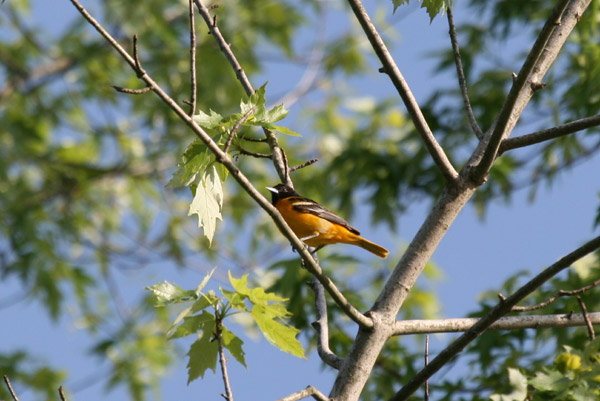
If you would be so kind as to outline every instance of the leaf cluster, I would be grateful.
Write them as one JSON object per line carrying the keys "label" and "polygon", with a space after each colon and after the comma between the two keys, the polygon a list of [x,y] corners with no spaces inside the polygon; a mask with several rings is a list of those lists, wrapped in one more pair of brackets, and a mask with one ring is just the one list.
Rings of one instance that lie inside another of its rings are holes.
{"label": "leaf cluster", "polygon": [[246,367],[245,354],[243,350],[243,341],[223,324],[227,317],[241,313],[250,316],[266,339],[273,345],[283,351],[304,359],[304,351],[301,344],[296,338],[299,331],[286,322],[291,316],[284,303],[287,299],[266,291],[261,287],[248,288],[248,274],[237,280],[229,273],[230,283],[233,289],[229,290],[219,287],[221,295],[217,295],[213,290],[202,292],[215,270],[214,268],[194,290],[184,290],[175,284],[166,281],[147,288],[154,294],[156,307],[178,304],[185,307],[178,314],[167,334],[170,340],[193,335],[196,339],[187,352],[188,358],[188,383],[204,375],[209,368],[215,373],[221,345],[241,364]]}

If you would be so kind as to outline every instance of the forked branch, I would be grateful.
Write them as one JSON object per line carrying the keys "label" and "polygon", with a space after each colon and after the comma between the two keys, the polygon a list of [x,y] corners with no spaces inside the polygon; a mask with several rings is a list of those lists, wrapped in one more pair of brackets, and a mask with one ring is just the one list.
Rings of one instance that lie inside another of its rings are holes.
{"label": "forked branch", "polygon": [[[487,330],[512,330],[534,328],[546,328],[583,326],[587,324],[583,314],[570,314],[536,315],[512,316],[502,317],[489,326]],[[469,330],[481,320],[478,318],[452,318],[448,319],[408,320],[398,321],[394,324],[393,335],[431,334],[436,333],[441,333],[464,332]],[[600,324],[600,312],[587,313],[592,324]]]}
{"label": "forked branch", "polygon": [[[226,41],[219,29],[215,19],[210,15],[210,11],[201,0],[194,0],[195,3],[211,34],[214,38],[222,52],[230,64],[247,95],[249,96],[255,92],[253,87],[244,70],[231,49],[231,45]],[[266,138],[270,148],[272,156],[271,158],[274,164],[276,170],[282,182],[288,185],[292,185],[289,175],[289,169],[284,160],[283,150],[279,147],[276,135],[267,129],[263,129]]]}
{"label": "forked branch", "polygon": [[474,133],[478,139],[482,139],[484,134],[478,124],[475,118],[471,105],[468,93],[466,81],[459,48],[455,25],[452,11],[450,7],[447,10],[447,16],[449,27],[449,31],[457,73],[458,80],[464,104],[467,117]]}
{"label": "forked branch", "polygon": [[318,401],[330,401],[330,399],[313,386],[308,386],[302,390],[285,397],[276,401],[298,401],[310,397]]}
{"label": "forked branch", "polygon": [[408,85],[381,37],[360,0],[348,0],[349,3],[356,17],[364,31],[383,66],[383,71],[389,76],[403,101],[412,120],[424,143],[439,169],[440,169],[444,177],[449,183],[457,180],[458,174],[434,136],[417,102]]}
{"label": "forked branch", "polygon": [[580,119],[551,128],[542,130],[532,133],[512,138],[505,139],[501,144],[498,155],[500,155],[507,151],[540,143],[573,133],[600,125],[600,115],[596,115],[594,116]]}
{"label": "forked branch", "polygon": [[364,328],[369,328],[373,326],[372,320],[356,309],[346,298],[325,273],[306,248],[303,242],[299,240],[277,210],[252,184],[229,157],[195,121],[150,77],[126,51],[77,0],[70,0],[81,14],[115,49],[125,60],[138,75],[139,79],[143,80],[170,109],[174,111],[181,120],[186,123],[195,134],[215,156],[217,161],[225,167],[239,184],[256,202],[262,208],[268,213],[280,230],[303,259],[308,270],[317,277],[335,301],[350,318]]}
{"label": "forked branch", "polygon": [[395,401],[406,400],[412,394],[427,380],[436,372],[491,326],[495,322],[500,318],[512,310],[514,306],[538,288],[548,280],[578,260],[600,248],[600,235],[574,251],[565,256],[533,278],[512,295],[501,302],[467,331],[442,351],[425,367],[419,372],[398,392],[390,400]]}
{"label": "forked branch", "polygon": [[497,117],[493,128],[476,152],[474,156],[481,157],[476,166],[471,172],[471,178],[478,184],[483,183],[498,153],[501,143],[512,131],[534,92],[539,89],[541,80],[556,58],[560,50],[585,9],[589,4],[591,0],[560,0],[545,23],[526,59],[509,92],[505,102]]}

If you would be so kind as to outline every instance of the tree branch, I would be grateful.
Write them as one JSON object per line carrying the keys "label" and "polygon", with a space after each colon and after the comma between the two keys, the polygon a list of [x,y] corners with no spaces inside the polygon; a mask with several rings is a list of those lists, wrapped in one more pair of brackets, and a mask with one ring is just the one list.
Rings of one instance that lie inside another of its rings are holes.
{"label": "tree branch", "polygon": [[[222,335],[222,316],[218,316],[216,320],[216,331],[215,336],[217,341],[218,347],[219,360],[221,367],[221,371],[225,389],[225,394],[221,395],[228,401],[234,401],[233,395],[230,384],[228,375],[227,366],[224,350]],[[220,311],[216,310],[216,315],[220,315]]]}
{"label": "tree branch", "polygon": [[[372,320],[356,309],[345,297],[325,273],[306,248],[303,242],[299,240],[277,210],[252,184],[249,180],[203,129],[148,75],[145,71],[139,78],[148,84],[161,100],[176,113],[179,118],[187,125],[215,156],[217,161],[225,166],[232,176],[238,183],[269,215],[283,234],[290,242],[305,262],[306,268],[319,279],[334,300],[350,318],[364,328],[369,328],[373,326]],[[77,0],[69,0],[88,22],[109,42],[131,67],[134,71],[139,72],[136,62],[110,34],[97,22]]]}
{"label": "tree branch", "polygon": [[[486,330],[511,330],[533,328],[573,327],[586,325],[584,314],[554,314],[552,315],[531,315],[502,317],[489,326]],[[464,332],[469,330],[481,320],[478,318],[454,318],[450,319],[428,320],[407,320],[394,322],[393,335],[404,335],[460,332]],[[588,313],[591,323],[596,324],[600,324],[600,312]]]}
{"label": "tree branch", "polygon": [[318,334],[317,341],[317,348],[319,356],[325,363],[334,368],[339,370],[342,363],[343,359],[332,352],[329,346],[328,326],[327,307],[324,288],[314,275],[310,283],[308,283],[315,295],[316,320],[312,324]]}
{"label": "tree branch", "polygon": [[19,401],[19,399],[14,390],[11,384],[10,380],[7,375],[3,375],[4,380],[6,385],[13,400],[14,401]]}
{"label": "tree branch", "polygon": [[382,63],[384,72],[388,74],[404,103],[410,116],[425,145],[447,182],[453,182],[457,179],[458,174],[435,138],[428,125],[416,100],[403,76],[374,25],[360,0],[348,0],[349,3],[354,13],[370,42],[375,52]]}
{"label": "tree branch", "polygon": [[589,337],[592,342],[595,338],[595,334],[590,316],[589,315],[585,304],[581,297],[578,294],[576,297],[580,305],[582,312],[583,317],[588,330]]}
{"label": "tree branch", "polygon": [[532,145],[574,133],[582,130],[600,125],[600,115],[595,115],[595,116],[584,118],[551,128],[520,136],[503,140],[498,153],[500,155],[509,150]]}
{"label": "tree branch", "polygon": [[548,280],[560,272],[588,254],[600,248],[600,236],[598,236],[562,258],[533,278],[511,296],[502,301],[476,323],[467,331],[442,351],[430,363],[419,372],[399,391],[389,401],[395,401],[406,400],[412,394],[427,380],[450,360],[454,357],[492,325],[496,321],[505,314],[511,311],[512,307],[526,297]]}
{"label": "tree branch", "polygon": [[[600,284],[600,280],[597,280],[591,284],[575,290],[560,290],[546,300],[542,302],[535,305],[527,306],[514,306],[511,311],[517,311],[521,312],[526,311],[531,311],[541,309],[550,304],[560,297],[565,296],[571,296],[580,294],[586,291],[599,285]],[[498,295],[501,300],[507,299],[500,293]]]}
{"label": "tree branch", "polygon": [[497,155],[502,140],[509,136],[526,106],[536,90],[540,89],[541,80],[549,68],[553,63],[565,42],[591,0],[560,0],[545,23],[514,82],[505,102],[497,117],[492,129],[488,133],[467,165],[470,179],[477,184],[483,183]]}
{"label": "tree branch", "polygon": [[301,169],[308,166],[313,164],[319,161],[319,159],[314,158],[316,159],[311,159],[301,164],[290,168],[290,172],[297,171],[295,170]]}
{"label": "tree branch", "polygon": [[197,102],[197,90],[196,67],[196,33],[195,24],[194,5],[193,0],[189,0],[189,9],[190,31],[190,78],[191,82],[190,95],[190,100],[189,107],[190,105],[189,115],[192,117],[195,113]]}
{"label": "tree branch", "polygon": [[[249,96],[254,93],[254,89],[244,70],[238,61],[230,46],[224,38],[210,14],[209,9],[205,6],[201,0],[194,0],[195,3],[210,32],[215,39],[219,47],[234,70],[237,77],[247,94]],[[271,158],[282,183],[292,185],[287,164],[285,163],[282,149],[279,147],[276,135],[267,129],[263,129],[273,156]]]}
{"label": "tree branch", "polygon": [[451,8],[447,7],[447,16],[449,27],[449,33],[453,50],[454,57],[457,73],[458,80],[467,116],[472,129],[478,139],[482,139],[484,135],[476,120],[470,103],[464,71],[458,43],[453,15]]}
{"label": "tree branch", "polygon": [[232,143],[234,137],[236,133],[244,122],[252,115],[256,108],[256,106],[254,106],[248,110],[236,123],[231,130],[228,137],[223,149],[223,150],[227,154]]}
{"label": "tree branch", "polygon": [[312,397],[318,401],[330,401],[330,399],[314,387],[309,385],[304,389],[285,397],[276,401],[297,401],[308,397]]}
{"label": "tree branch", "polygon": [[60,399],[62,400],[60,401],[67,401],[67,400],[62,384],[58,389]]}

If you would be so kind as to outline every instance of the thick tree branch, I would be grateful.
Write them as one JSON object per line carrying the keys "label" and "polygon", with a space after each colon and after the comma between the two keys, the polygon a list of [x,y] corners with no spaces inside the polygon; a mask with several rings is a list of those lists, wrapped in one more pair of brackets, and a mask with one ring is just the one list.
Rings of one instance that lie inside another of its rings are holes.
{"label": "thick tree branch", "polygon": [[315,295],[316,320],[312,324],[318,334],[317,343],[317,348],[320,358],[327,364],[335,369],[339,369],[343,360],[343,359],[332,352],[329,346],[328,323],[326,298],[325,297],[324,288],[317,278],[313,276],[312,281],[308,283]]}
{"label": "thick tree branch", "polygon": [[528,134],[512,138],[508,138],[502,141],[498,154],[500,155],[507,151],[518,148],[528,146],[550,140],[586,129],[600,125],[600,115],[597,115],[573,121],[562,125]]}
{"label": "thick tree branch", "polygon": [[[217,25],[211,16],[209,10],[201,0],[194,0],[195,3],[210,32],[215,39],[219,47],[234,70],[237,77],[247,94],[249,96],[254,93],[254,89],[244,70],[238,61],[233,52],[230,45],[225,39],[221,33]],[[264,132],[271,150],[272,158],[273,163],[282,183],[293,186],[289,174],[289,170],[287,165],[284,160],[283,150],[279,147],[277,137],[270,131],[264,128]]]}
{"label": "thick tree branch", "polygon": [[239,184],[271,217],[281,231],[305,262],[306,268],[317,277],[335,301],[350,318],[364,328],[369,328],[373,326],[371,319],[360,312],[350,303],[325,273],[306,248],[303,242],[298,239],[277,210],[252,184],[227,155],[195,121],[146,73],[140,74],[140,70],[135,61],[111,35],[97,22],[77,0],[69,0],[88,22],[109,42],[139,76],[140,79],[147,83],[162,101],[175,112],[180,119],[186,123],[197,136],[215,156],[217,161],[225,166],[232,176]]}
{"label": "thick tree branch", "polygon": [[403,76],[374,25],[360,0],[348,0],[349,3],[354,13],[370,42],[375,52],[382,63],[384,72],[388,74],[402,99],[413,122],[416,128],[438,167],[447,181],[452,182],[457,179],[458,174],[435,138],[416,100]]}
{"label": "thick tree branch", "polygon": [[496,119],[492,128],[475,152],[467,166],[475,166],[468,169],[470,178],[478,185],[484,182],[491,167],[497,156],[500,145],[504,139],[509,136],[533,94],[540,88],[542,78],[553,63],[572,30],[575,26],[591,0],[560,0],[545,23],[514,82],[505,102]]}
{"label": "thick tree branch", "polygon": [[[489,326],[487,330],[511,330],[533,328],[544,328],[567,327],[582,326],[586,325],[585,319],[583,314],[554,314],[552,315],[531,315],[502,317]],[[454,318],[452,319],[426,320],[410,320],[398,321],[394,324],[393,335],[431,334],[439,333],[463,332],[472,328],[475,324],[479,322],[480,318]],[[600,324],[600,312],[588,313],[588,316],[592,324]]]}
{"label": "thick tree branch", "polygon": [[464,71],[458,43],[453,15],[450,6],[447,10],[447,16],[449,27],[449,31],[457,73],[458,80],[465,108],[466,114],[473,131],[477,138],[482,139],[484,135],[476,120],[470,103]]}
{"label": "thick tree branch", "polygon": [[297,401],[306,398],[311,397],[318,401],[330,401],[330,399],[313,386],[308,386],[302,390],[285,397],[276,401]]}
{"label": "thick tree branch", "polygon": [[419,372],[399,391],[389,401],[399,401],[408,399],[423,383],[492,325],[496,321],[511,310],[514,306],[538,288],[548,280],[583,257],[600,248],[600,236],[598,236],[562,258],[533,278],[512,295],[501,302],[475,324],[467,331],[442,351],[425,367]]}

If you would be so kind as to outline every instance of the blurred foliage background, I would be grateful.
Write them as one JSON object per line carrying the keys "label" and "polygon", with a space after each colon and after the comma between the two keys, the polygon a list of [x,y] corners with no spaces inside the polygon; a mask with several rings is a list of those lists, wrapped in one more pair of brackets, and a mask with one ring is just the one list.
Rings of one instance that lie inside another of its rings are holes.
{"label": "blurred foliage background", "polygon": [[[116,93],[110,85],[139,88],[141,83],[97,33],[74,12],[50,22],[39,13],[49,6],[35,0],[6,0],[0,10],[0,279],[17,281],[22,293],[1,298],[2,309],[22,302],[39,303],[54,320],[66,315],[95,342],[89,359],[107,361],[112,369],[106,387],[125,386],[133,400],[154,399],[160,392],[160,380],[171,365],[181,363],[182,352],[164,336],[172,318],[166,310],[152,307],[144,290],[124,294],[120,288],[122,278],[153,266],[176,271],[224,263],[235,272],[250,272],[271,290],[288,297],[294,325],[303,330],[303,341],[314,347],[310,323],[313,318],[312,294],[304,284],[309,278],[296,259],[281,260],[282,243],[268,218],[230,181],[226,189],[225,220],[211,249],[187,214],[190,191],[164,189],[193,135],[154,95],[130,96]],[[433,202],[444,183],[396,96],[372,98],[360,97],[359,84],[378,76],[376,63],[358,25],[352,24],[307,44],[306,32],[318,32],[333,12],[351,17],[343,2],[229,0],[215,9],[221,30],[256,87],[262,85],[267,64],[280,63],[308,69],[304,82],[284,98],[302,140],[280,137],[292,166],[315,156],[321,161],[292,176],[303,195],[322,201],[348,218],[367,212],[372,223],[381,223],[393,233],[402,214],[412,202]],[[459,39],[474,112],[483,130],[489,129],[529,46],[555,2],[504,0],[456,0]],[[189,32],[186,2],[108,0],[83,4],[129,49],[132,34],[139,35],[142,66],[179,102],[189,98]],[[584,328],[486,334],[465,352],[471,368],[463,375],[431,386],[437,400],[484,399],[492,392],[510,392],[505,369],[513,365],[531,373],[550,363],[566,344],[581,350],[587,335]],[[600,61],[598,0],[593,1],[546,79],[547,87],[535,96],[515,132],[528,133],[600,112]],[[600,146],[599,130],[595,128],[500,157],[487,184],[478,191],[473,202],[482,217],[491,200],[510,200],[516,189],[527,188],[533,201],[540,185],[551,184],[562,171],[593,156]],[[237,111],[244,90],[198,17],[198,109],[226,114]],[[458,167],[475,145],[455,80],[442,81],[421,104],[436,137]],[[379,400],[391,396],[401,383],[421,366],[422,337],[391,340],[380,359],[362,399]],[[35,392],[39,399],[56,399],[56,389],[72,372],[37,358],[24,347],[0,353],[0,371]],[[368,308],[389,271],[387,266],[377,265],[353,280],[359,261],[336,250],[325,250],[326,268],[349,298],[363,311]],[[415,287],[399,318],[428,318],[440,315],[436,296],[427,286]],[[541,301],[558,288],[579,288],[598,275],[598,258],[584,268],[558,277],[535,295]],[[258,188],[273,184],[276,176],[268,161],[239,156],[236,161]],[[331,305],[332,348],[342,356],[348,350],[355,330]],[[391,18],[392,2],[380,1],[374,6],[376,23],[392,45],[398,41]],[[439,75],[455,73],[449,39],[446,47],[429,50]],[[550,313],[579,310],[574,299],[563,299],[544,311]],[[495,303],[495,294],[484,295],[480,305],[472,308],[475,317]],[[584,297],[589,311],[599,310],[600,299],[591,293]],[[523,278],[511,276],[499,290],[510,293]],[[267,101],[276,102],[282,91],[272,84],[267,86]],[[439,267],[432,264],[425,270],[429,282],[439,277]],[[425,48],[429,45],[426,32],[414,32]],[[512,50],[501,54],[492,50],[507,42]],[[9,398],[5,388],[0,387],[0,399]],[[249,148],[266,153],[260,143]],[[406,16],[424,18],[420,11]]]}

